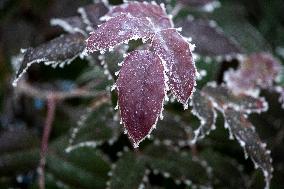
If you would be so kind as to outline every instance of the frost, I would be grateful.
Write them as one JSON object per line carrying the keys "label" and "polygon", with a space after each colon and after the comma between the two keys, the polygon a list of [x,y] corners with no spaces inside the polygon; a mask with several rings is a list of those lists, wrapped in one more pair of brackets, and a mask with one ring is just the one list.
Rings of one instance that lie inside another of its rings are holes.
{"label": "frost", "polygon": [[86,31],[92,31],[97,28],[100,23],[101,25],[100,17],[101,17],[107,13],[108,9],[105,5],[104,3],[96,3],[94,4],[89,5],[79,8],[78,10],[79,14],[80,14],[83,21],[86,25]]}
{"label": "frost", "polygon": [[122,120],[130,139],[133,141],[134,147],[137,147],[142,140],[149,135],[155,126],[162,109],[163,103],[165,86],[164,81],[163,66],[159,57],[149,51],[134,51],[127,56],[123,64],[116,84],[118,92],[118,102],[120,109]]}
{"label": "frost", "polygon": [[260,88],[263,89],[267,89],[272,86],[279,73],[281,70],[281,65],[272,55],[265,53],[255,53],[241,60],[239,68],[236,70],[230,70],[226,72],[224,78],[227,85],[235,94],[242,94],[240,93],[248,94],[252,94]]}
{"label": "frost", "polygon": [[85,47],[84,37],[81,33],[71,34],[63,35],[50,41],[35,48],[29,48],[24,52],[24,56],[19,69],[17,72],[15,80],[13,82],[13,86],[16,86],[18,81],[24,74],[32,64],[44,62],[46,64],[51,65],[54,67],[61,65],[61,67],[66,64],[68,64],[74,60],[78,56],[79,56]]}
{"label": "frost", "polygon": [[110,10],[108,14],[105,16],[110,17],[115,17],[122,14],[128,13],[133,16],[139,18],[144,18],[148,17],[153,25],[159,28],[163,29],[168,28],[172,28],[173,26],[169,17],[166,13],[164,7],[156,4],[144,2],[143,3],[135,2],[127,2],[120,6],[117,6]]}
{"label": "frost", "polygon": [[224,109],[228,107],[230,107],[238,111],[249,114],[254,112],[258,113],[262,112],[267,111],[268,107],[268,103],[266,102],[264,98],[262,98],[258,97],[258,98],[243,94],[241,95],[236,95],[231,92],[225,85],[217,86],[208,84],[206,87],[204,87],[202,91],[208,95],[209,95],[213,102],[217,103],[216,104],[217,109]]}
{"label": "frost", "polygon": [[50,24],[53,26],[59,26],[63,28],[66,32],[71,33],[76,33],[78,32],[84,34],[82,35],[86,35],[85,29],[86,27],[85,23],[82,20],[79,16],[72,16],[74,17],[60,18],[55,18],[50,20]]}
{"label": "frost", "polygon": [[78,143],[78,144],[67,147],[65,150],[66,153],[70,153],[70,152],[79,148],[86,147],[90,147],[95,148],[99,145],[102,144],[102,141],[86,141],[84,142]]}
{"label": "frost", "polygon": [[195,91],[194,95],[193,93],[192,103],[191,101],[193,108],[192,113],[197,116],[200,120],[201,124],[198,129],[194,131],[194,139],[190,142],[194,143],[198,140],[203,138],[206,136],[205,135],[209,134],[211,130],[215,129],[215,124],[217,115],[214,109],[212,102],[204,96],[205,95],[198,91]]}
{"label": "frost", "polygon": [[152,43],[152,47],[155,53],[161,57],[165,62],[168,70],[167,75],[169,79],[168,83],[171,91],[180,102],[186,107],[188,103],[189,98],[192,93],[195,83],[196,71],[193,60],[189,45],[178,32],[174,29],[167,29],[160,32],[156,34],[154,38]]}
{"label": "frost", "polygon": [[229,108],[224,111],[224,116],[228,126],[235,137],[244,149],[245,155],[246,157],[250,157],[254,163],[254,164],[256,168],[260,167],[262,170],[265,177],[266,183],[266,187],[269,186],[270,181],[272,177],[272,172],[273,170],[271,162],[272,162],[271,158],[269,153],[267,153],[266,147],[267,146],[262,143],[253,126],[242,114],[230,108]]}
{"label": "frost", "polygon": [[[91,35],[87,40],[87,48],[89,52],[100,51],[105,51],[108,49],[133,39],[144,38],[145,40],[150,38],[153,34],[149,25],[150,25],[148,20],[144,18],[137,18],[132,16],[128,14],[123,14],[111,19],[107,22],[103,24],[96,30]],[[124,32],[126,35],[116,35],[120,32]]]}

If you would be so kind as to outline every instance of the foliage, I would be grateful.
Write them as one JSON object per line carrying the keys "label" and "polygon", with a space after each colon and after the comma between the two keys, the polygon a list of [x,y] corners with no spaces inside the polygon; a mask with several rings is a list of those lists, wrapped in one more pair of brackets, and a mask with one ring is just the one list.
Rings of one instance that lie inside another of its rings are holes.
{"label": "foliage", "polygon": [[[3,104],[4,109],[1,118],[2,129],[0,136],[0,186],[4,188],[11,187],[15,182],[19,187],[38,188],[38,181],[40,187],[53,188],[228,188],[264,188],[281,188],[283,181],[279,181],[283,175],[281,157],[283,150],[283,119],[284,95],[283,68],[281,64],[281,47],[274,46],[278,41],[270,46],[263,36],[245,16],[244,9],[240,4],[207,0],[162,0],[155,2],[130,1],[122,3],[103,1],[83,5],[77,9],[77,15],[71,13],[67,15],[51,19],[50,24],[65,32],[40,45],[21,50],[20,54],[12,58],[12,66],[15,71],[14,88],[5,94]],[[222,126],[229,131],[229,139],[236,139],[241,147],[228,140]],[[41,66],[41,63],[64,69],[60,71]],[[252,160],[255,170],[245,161],[248,157]],[[257,168],[261,169],[265,179],[260,179]],[[36,80],[33,73],[42,73]],[[127,140],[122,131],[131,139]],[[245,157],[240,153],[242,147]],[[56,107],[50,107],[52,101]],[[276,58],[275,51],[280,55]],[[263,126],[268,124],[271,129]],[[40,185],[43,178],[44,186]],[[273,166],[275,171],[273,180]]]}

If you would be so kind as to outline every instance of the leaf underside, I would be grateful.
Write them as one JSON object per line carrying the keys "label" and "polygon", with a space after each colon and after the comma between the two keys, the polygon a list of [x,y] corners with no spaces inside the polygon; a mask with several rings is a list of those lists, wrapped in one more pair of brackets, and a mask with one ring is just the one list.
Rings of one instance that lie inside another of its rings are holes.
{"label": "leaf underside", "polygon": [[161,112],[165,95],[165,85],[164,68],[159,57],[153,53],[145,50],[146,51],[132,51],[125,59],[121,69],[116,83],[118,92],[118,102],[120,109],[122,120],[130,138],[132,139],[135,147],[149,134],[154,127]]}
{"label": "leaf underside", "polygon": [[50,41],[35,48],[28,48],[25,52],[24,57],[22,61],[19,69],[17,72],[15,81],[17,81],[23,74],[28,68],[30,66],[35,63],[45,62],[54,66],[67,63],[80,54],[85,48],[85,38],[82,34],[78,33],[73,33],[75,34],[70,34],[62,35]]}
{"label": "leaf underside", "polygon": [[60,27],[65,31],[69,33],[73,33],[80,32],[85,33],[86,25],[83,21],[81,17],[77,16],[73,16],[73,17],[60,18],[56,18],[51,20],[51,25],[55,26],[59,26]]}
{"label": "leaf underside", "polygon": [[194,142],[195,142],[199,139],[205,138],[204,137],[208,134],[209,134],[211,130],[215,129],[216,115],[212,102],[203,94],[199,91],[195,91],[193,95],[192,102],[193,109],[192,112],[199,118],[201,123],[198,129],[194,132],[195,134],[193,141]]}
{"label": "leaf underside", "polygon": [[251,113],[256,112],[258,113],[266,111],[268,107],[267,108],[267,103],[264,98],[257,97],[253,97],[248,95],[242,94],[238,95],[234,95],[227,87],[223,85],[219,86],[211,86],[207,85],[209,86],[204,87],[202,91],[208,95],[215,101],[217,106],[222,109],[229,107],[233,108],[237,111],[244,113]]}

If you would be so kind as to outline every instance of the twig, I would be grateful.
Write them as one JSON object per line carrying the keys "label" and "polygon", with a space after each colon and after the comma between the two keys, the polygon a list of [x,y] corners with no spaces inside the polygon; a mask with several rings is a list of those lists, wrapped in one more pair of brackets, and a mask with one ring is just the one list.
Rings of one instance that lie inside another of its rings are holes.
{"label": "twig", "polygon": [[49,137],[51,132],[52,126],[52,122],[53,124],[56,108],[56,100],[55,96],[52,95],[54,94],[50,94],[47,99],[47,116],[45,121],[43,134],[41,148],[40,159],[39,170],[38,168],[39,176],[39,188],[41,189],[45,189],[45,173],[46,157],[48,149],[48,145]]}
{"label": "twig", "polygon": [[35,97],[41,99],[47,99],[51,92],[54,95],[52,96],[58,100],[61,100],[79,97],[82,98],[93,97],[99,95],[107,93],[105,92],[101,92],[89,91],[82,88],[75,89],[70,91],[59,91],[45,90],[39,89],[31,85],[25,81],[23,81],[19,83],[17,88],[15,89],[22,93],[26,95],[31,97]]}

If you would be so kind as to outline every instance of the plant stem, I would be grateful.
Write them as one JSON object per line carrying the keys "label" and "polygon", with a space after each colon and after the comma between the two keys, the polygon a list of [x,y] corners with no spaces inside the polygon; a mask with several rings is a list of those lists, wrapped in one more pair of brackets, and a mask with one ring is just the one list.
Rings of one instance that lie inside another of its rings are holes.
{"label": "plant stem", "polygon": [[40,162],[38,171],[39,175],[39,188],[41,189],[45,189],[45,171],[46,157],[48,149],[48,144],[49,138],[52,128],[52,122],[53,124],[56,108],[56,99],[52,94],[48,96],[47,101],[47,115],[44,126],[42,141],[41,147],[40,158]]}

